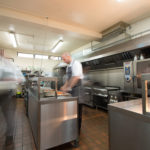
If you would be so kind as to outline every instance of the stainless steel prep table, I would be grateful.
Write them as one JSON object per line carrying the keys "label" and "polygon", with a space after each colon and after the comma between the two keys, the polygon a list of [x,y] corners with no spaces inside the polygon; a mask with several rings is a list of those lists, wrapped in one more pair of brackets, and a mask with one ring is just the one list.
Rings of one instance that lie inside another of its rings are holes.
{"label": "stainless steel prep table", "polygon": [[31,126],[36,145],[38,149],[39,150],[43,150],[57,146],[69,142],[78,140],[78,125],[77,127],[78,120],[77,111],[78,107],[77,102],[77,97],[59,96],[61,97],[49,97],[39,98],[39,94],[37,86],[29,89],[29,98],[28,109],[29,119]]}
{"label": "stainless steel prep table", "polygon": [[123,102],[111,104],[108,106],[109,112],[109,134],[110,146],[110,150],[149,150],[150,148],[150,141],[149,143],[150,137],[150,117],[142,114],[142,99],[137,99],[139,100],[134,100]]}

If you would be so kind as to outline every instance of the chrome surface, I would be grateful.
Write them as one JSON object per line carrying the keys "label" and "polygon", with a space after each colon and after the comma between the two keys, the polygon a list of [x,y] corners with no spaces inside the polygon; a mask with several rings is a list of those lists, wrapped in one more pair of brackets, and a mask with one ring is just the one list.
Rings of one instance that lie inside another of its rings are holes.
{"label": "chrome surface", "polygon": [[[147,35],[137,38],[130,40],[130,37],[126,42],[126,39],[124,39],[125,41],[124,43],[120,43],[124,41],[118,41],[118,45],[110,45],[110,47],[106,48],[100,50],[100,48],[96,49],[98,50],[96,51],[95,52],[88,55],[84,57],[85,61],[93,60],[96,59],[104,57],[109,56],[123,52],[125,52],[139,48],[139,46],[141,44],[143,44],[142,47],[140,47],[141,48],[143,47],[150,46],[149,40],[150,38],[150,34],[147,34]],[[128,41],[129,40],[131,41]]]}
{"label": "chrome surface", "polygon": [[86,86],[85,88],[84,86],[84,94],[85,92],[84,97],[84,104],[88,105],[89,106],[94,107],[93,98],[92,91],[92,87],[90,87]]}
{"label": "chrome surface", "polygon": [[41,120],[40,124],[41,128],[40,133],[41,137],[40,138],[41,144],[41,148],[39,149],[46,149],[54,147],[77,139],[78,135],[77,128],[77,101],[69,101],[71,102],[52,103],[44,105],[41,105]]}
{"label": "chrome surface", "polygon": [[124,88],[127,92],[131,93],[129,92],[133,92],[134,88],[134,86],[133,83],[134,85],[133,81],[134,83],[133,79],[134,73],[134,69],[133,62],[131,61],[127,62],[124,62]]}
{"label": "chrome surface", "polygon": [[101,88],[100,87],[98,88],[93,88],[94,91],[103,92],[107,92],[107,89],[105,87]]}
{"label": "chrome surface", "polygon": [[118,87],[112,87],[108,86],[106,87],[93,87],[93,93],[94,105],[97,107],[99,107],[107,110],[107,105],[110,103],[114,103],[120,101],[119,96],[118,96],[120,92],[120,88]]}
{"label": "chrome surface", "polygon": [[135,67],[134,72],[134,76],[136,76],[135,81],[135,87],[139,89],[143,88],[142,87],[141,82],[141,75],[144,73],[150,73],[150,59],[146,59],[142,60],[139,60],[134,62],[134,69]]}
{"label": "chrome surface", "polygon": [[35,142],[36,146],[40,145],[39,144],[39,136],[38,132],[39,128],[38,130],[39,124],[39,110],[38,99],[38,95],[34,95],[36,94],[32,92],[35,92],[32,90],[31,92],[29,89],[29,93],[28,97],[29,95],[28,106],[28,112],[29,120],[32,130],[33,135]]}
{"label": "chrome surface", "polygon": [[96,96],[106,97],[107,99],[108,95],[102,94],[98,93],[100,94],[93,94]]}
{"label": "chrome surface", "polygon": [[89,87],[83,87],[87,90],[91,90],[93,88]]}
{"label": "chrome surface", "polygon": [[150,117],[143,115],[142,108],[142,100],[140,99],[136,100],[134,100],[123,102],[111,104],[107,107],[109,107],[109,132],[109,149],[112,150],[149,150],[150,146],[150,141],[149,143],[150,135],[149,133],[150,129]]}
{"label": "chrome surface", "polygon": [[[29,113],[29,119],[36,145],[38,150],[43,150],[55,147],[56,146],[69,142],[73,141],[78,139],[78,128],[77,124],[78,120],[77,112],[78,108],[77,101],[77,97],[70,97],[66,96],[52,97],[42,98],[38,95],[40,95],[40,88],[39,88],[35,86],[35,87],[29,89],[29,103],[28,107]],[[40,85],[39,83],[37,86]]]}
{"label": "chrome surface", "polygon": [[124,64],[124,71],[125,73],[125,65],[128,64],[131,66],[130,75],[130,80],[128,81],[126,80],[125,75],[124,73],[124,86],[125,91],[129,92],[130,93],[135,93],[142,94],[142,88],[141,79],[141,75],[144,73],[150,73],[150,59],[143,59],[145,60],[141,60],[126,62]]}
{"label": "chrome surface", "polygon": [[150,80],[150,74],[142,74],[142,106],[143,114],[145,115],[149,115],[150,116],[149,99],[148,101],[148,83]]}
{"label": "chrome surface", "polygon": [[87,74],[87,75],[90,81],[94,82],[98,82],[101,84],[99,85],[105,87],[109,85],[110,86],[116,86],[122,88],[120,89],[124,89],[124,71],[123,67],[121,68],[116,68],[102,69],[90,71]]}
{"label": "chrome surface", "polygon": [[[52,96],[57,97],[57,87],[58,79],[55,77],[39,77],[38,80],[38,86],[39,98],[45,96]],[[40,93],[42,88],[41,86],[41,82],[47,82],[48,83],[49,81],[50,84],[48,84],[48,87],[51,88],[50,85],[52,81],[53,82],[55,83],[55,87],[54,92],[49,93],[45,92],[47,93]]]}

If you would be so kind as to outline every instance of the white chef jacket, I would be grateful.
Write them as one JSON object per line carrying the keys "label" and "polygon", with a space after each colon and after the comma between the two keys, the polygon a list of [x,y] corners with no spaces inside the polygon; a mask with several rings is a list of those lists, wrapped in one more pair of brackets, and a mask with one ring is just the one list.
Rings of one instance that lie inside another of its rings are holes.
{"label": "white chef jacket", "polygon": [[67,66],[66,73],[68,72],[68,67],[71,67],[72,69],[72,76],[77,76],[81,79],[83,79],[83,71],[82,66],[80,62],[75,60],[72,60],[70,64]]}

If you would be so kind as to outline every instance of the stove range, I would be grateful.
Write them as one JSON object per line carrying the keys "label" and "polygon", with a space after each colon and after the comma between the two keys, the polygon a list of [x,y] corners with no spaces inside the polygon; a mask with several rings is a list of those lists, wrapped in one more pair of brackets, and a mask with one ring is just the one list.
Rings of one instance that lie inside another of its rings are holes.
{"label": "stove range", "polygon": [[96,107],[97,109],[97,107],[107,110],[107,106],[110,102],[111,103],[122,101],[121,100],[120,88],[118,87],[107,86],[105,87],[93,87],[92,93],[93,97],[93,102]]}
{"label": "stove range", "polygon": [[107,110],[107,105],[110,103],[118,102],[122,100],[122,98],[120,92],[120,87],[116,87],[108,86],[104,87],[100,86],[88,86],[84,87],[85,96],[84,97],[85,100],[84,103],[89,106],[99,108],[97,107]]}

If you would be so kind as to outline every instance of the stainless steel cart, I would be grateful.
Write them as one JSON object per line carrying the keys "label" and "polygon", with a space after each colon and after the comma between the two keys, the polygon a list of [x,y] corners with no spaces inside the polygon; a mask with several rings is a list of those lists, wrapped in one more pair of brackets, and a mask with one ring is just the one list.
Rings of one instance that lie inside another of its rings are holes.
{"label": "stainless steel cart", "polygon": [[[40,86],[41,82],[46,81],[54,81],[55,83],[55,87],[57,87],[57,79],[55,78],[38,78],[38,85],[30,88],[29,93],[29,118],[33,133],[36,145],[38,150],[42,150],[55,147],[56,146],[73,141],[78,141],[78,124],[77,126],[78,120],[77,111],[78,107],[77,102],[77,97],[63,96],[57,96],[57,94],[53,97],[41,97],[40,90]],[[57,91],[57,88],[55,88],[55,91]]]}

